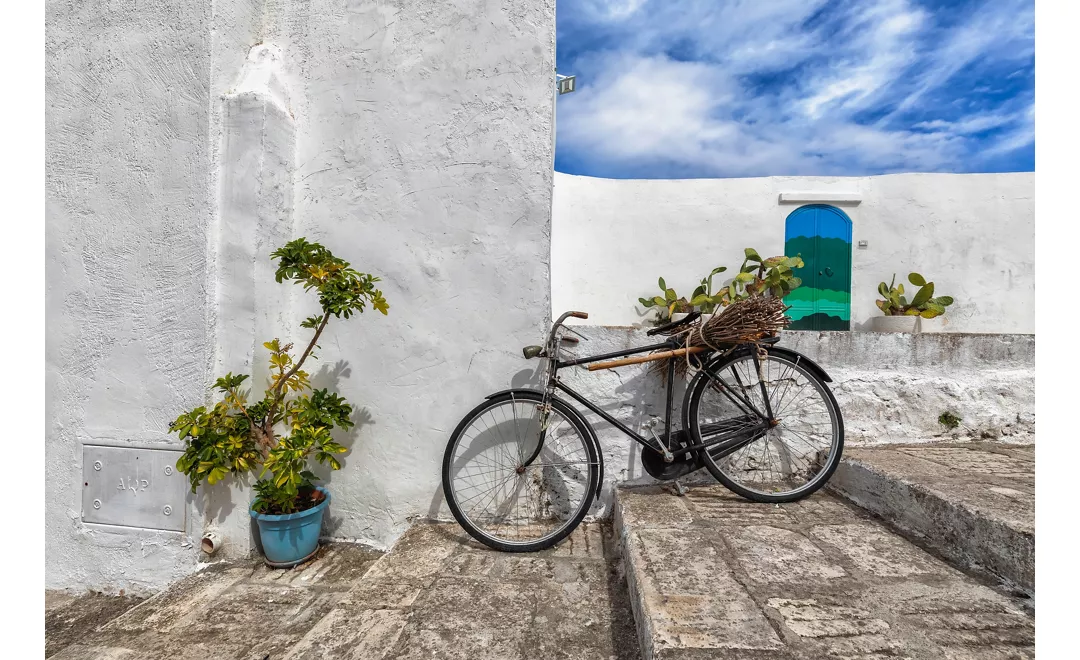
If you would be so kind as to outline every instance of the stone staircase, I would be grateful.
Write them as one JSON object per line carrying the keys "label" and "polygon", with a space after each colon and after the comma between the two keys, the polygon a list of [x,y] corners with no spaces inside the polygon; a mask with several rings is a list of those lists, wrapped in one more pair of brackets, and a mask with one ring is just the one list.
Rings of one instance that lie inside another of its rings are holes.
{"label": "stone staircase", "polygon": [[357,545],[329,544],[312,563],[286,571],[268,569],[256,560],[213,565],[145,601],[47,594],[46,655],[57,660],[214,657],[259,660],[322,658],[446,658],[508,660],[538,658],[674,659],[961,658],[1033,658],[1034,447],[985,442],[849,448],[827,491],[790,505],[761,505],[741,499],[717,484],[694,487],[682,498],[656,486],[617,489],[613,523],[586,523],[558,547],[535,554],[495,553],[472,541],[454,524],[417,524],[385,554]]}
{"label": "stone staircase", "polygon": [[65,614],[102,596],[52,597],[56,608],[46,613],[47,654],[55,660],[191,659],[224,658],[240,660],[391,659],[523,660],[527,658],[566,658],[629,660],[639,658],[633,617],[618,567],[610,524],[585,524],[556,548],[530,555],[495,553],[468,538],[456,524],[417,524],[406,532],[386,555],[354,544],[324,545],[316,560],[291,570],[270,570],[257,560],[216,565],[188,577],[124,612],[126,603],[114,602],[106,613],[74,631]]}
{"label": "stone staircase", "polygon": [[685,658],[1034,658],[1033,586],[1034,500],[1033,448],[983,443],[851,449],[829,486],[849,501],[822,491],[799,503],[766,506],[745,501],[718,485],[693,488],[682,498],[656,487],[618,489],[614,523],[626,571],[643,657],[647,660]]}
{"label": "stone staircase", "polygon": [[835,492],[885,520],[910,537],[926,544],[951,561],[970,570],[986,572],[1034,598],[1035,491],[1034,444],[1016,445],[987,442],[964,443],[923,444],[849,449],[828,486]]}

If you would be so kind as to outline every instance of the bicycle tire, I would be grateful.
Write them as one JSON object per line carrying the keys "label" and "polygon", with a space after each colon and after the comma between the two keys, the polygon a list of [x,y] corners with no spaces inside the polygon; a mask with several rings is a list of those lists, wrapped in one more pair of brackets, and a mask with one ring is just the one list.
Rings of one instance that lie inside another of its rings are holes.
{"label": "bicycle tire", "polygon": [[522,401],[542,402],[543,398],[540,392],[518,390],[493,396],[477,406],[461,420],[450,437],[444,455],[442,467],[443,492],[450,510],[458,524],[475,540],[495,550],[506,552],[535,552],[555,546],[574,531],[591,509],[599,485],[600,461],[592,432],[572,407],[560,399],[552,397],[549,401],[553,409],[572,426],[581,439],[588,456],[588,477],[581,503],[568,522],[553,533],[532,542],[510,542],[492,535],[479,528],[462,510],[455,492],[452,470],[455,450],[465,431],[471,427],[472,422],[488,411],[509,402],[513,404]]}
{"label": "bicycle tire", "polygon": [[[787,355],[769,354],[766,359],[785,364],[802,375],[820,394],[833,425],[833,435],[825,465],[808,483],[789,492],[777,493],[766,493],[748,488],[727,474],[706,448],[698,451],[700,460],[711,474],[728,489],[746,499],[761,503],[786,503],[801,500],[813,494],[828,482],[841,460],[844,446],[844,428],[842,415],[835,398],[825,381],[812,369],[800,364],[797,358],[793,359]],[[700,410],[702,398],[712,380],[705,370],[715,375],[731,367],[734,363],[754,358],[746,351],[742,351],[717,359],[702,368],[690,384],[686,419],[695,444],[702,444]],[[759,442],[760,438],[754,440],[751,444]]]}

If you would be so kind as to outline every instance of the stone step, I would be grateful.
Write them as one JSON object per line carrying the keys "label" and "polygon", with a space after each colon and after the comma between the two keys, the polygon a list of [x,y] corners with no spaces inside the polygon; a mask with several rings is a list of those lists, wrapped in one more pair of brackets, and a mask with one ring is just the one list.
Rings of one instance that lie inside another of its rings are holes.
{"label": "stone step", "polygon": [[[386,555],[352,544],[327,544],[314,562],[289,570],[271,570],[257,560],[224,563],[194,574],[75,640],[67,636],[68,645],[53,656],[57,660],[167,658],[171,660],[215,658],[302,660],[333,658],[364,660],[446,658],[512,660],[539,658],[592,658],[635,660],[640,657],[628,598],[618,569],[610,524],[585,524],[556,548],[533,554],[496,553],[468,538],[457,524],[418,524],[409,529]],[[46,637],[61,640],[64,630],[47,626]]]}
{"label": "stone step", "polygon": [[895,533],[867,513],[830,494],[821,492],[801,502],[782,505],[754,504],[718,486],[694,487],[682,498],[655,487],[617,489],[615,509],[615,530],[623,559],[644,660],[662,659],[737,658],[741,660],[844,657],[853,658],[1034,658],[1034,618],[1014,598],[953,567]]}
{"label": "stone step", "polygon": [[885,520],[909,537],[927,545],[962,568],[987,571],[1030,596],[1034,596],[1035,493],[1034,446],[986,442],[891,445],[869,448],[847,448],[844,459],[827,487]]}

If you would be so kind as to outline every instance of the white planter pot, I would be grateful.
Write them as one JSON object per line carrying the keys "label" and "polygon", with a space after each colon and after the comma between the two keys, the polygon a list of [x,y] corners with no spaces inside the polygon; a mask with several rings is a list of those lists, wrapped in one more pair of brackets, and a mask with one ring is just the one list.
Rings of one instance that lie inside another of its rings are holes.
{"label": "white planter pot", "polygon": [[945,316],[939,316],[931,319],[923,318],[919,317],[918,332],[923,333],[942,333],[946,331],[945,328],[947,325],[947,320]]}
{"label": "white planter pot", "polygon": [[883,316],[872,316],[871,325],[871,331],[885,333],[914,333],[918,331],[918,322],[921,318],[917,316]]}

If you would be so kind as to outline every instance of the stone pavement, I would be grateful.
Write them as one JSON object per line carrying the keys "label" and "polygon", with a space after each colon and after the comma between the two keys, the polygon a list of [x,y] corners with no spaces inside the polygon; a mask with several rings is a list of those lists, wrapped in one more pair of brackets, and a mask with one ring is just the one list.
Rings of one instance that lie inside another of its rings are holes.
{"label": "stone pavement", "polygon": [[325,545],[315,561],[292,570],[270,570],[257,560],[216,564],[147,600],[46,594],[46,655],[60,660],[155,658],[216,658],[292,660],[317,658],[511,660],[535,658],[674,659],[961,658],[1034,658],[1033,601],[1016,592],[1033,590],[1034,514],[1034,446],[978,442],[850,448],[828,487],[859,506],[824,491],[793,505],[752,504],[715,484],[692,488],[683,498],[656,487],[617,489],[614,524],[585,524],[558,547],[535,554],[498,554],[470,540],[456,524],[417,524],[386,554],[348,543]]}
{"label": "stone pavement", "polygon": [[985,570],[1011,583],[1029,595],[1034,595],[1035,500],[1034,445],[1018,445],[989,442],[895,445],[870,448],[847,448],[844,459],[829,483],[829,488],[888,521],[906,534],[925,542],[953,562],[966,567]]}
{"label": "stone pavement", "polygon": [[46,591],[45,605],[46,609],[45,626],[47,632],[46,641],[45,656],[50,657],[70,645],[79,642],[82,638],[141,602],[144,599],[125,596],[110,596],[92,593],[79,596],[74,596],[59,592]]}
{"label": "stone pavement", "polygon": [[743,500],[720,486],[695,487],[684,497],[676,497],[654,488],[617,490],[615,529],[625,550],[628,581],[644,658],[685,659],[949,658],[994,659],[1034,657],[1034,621],[1013,598],[948,565],[898,535],[848,503],[821,492],[799,503],[766,506]]}
{"label": "stone pavement", "polygon": [[[385,555],[351,544],[329,544],[313,563],[290,570],[270,570],[257,561],[216,565],[187,578],[102,625],[72,636],[63,619],[47,612],[46,638],[55,660],[126,660],[134,658],[270,660],[341,658],[376,660],[383,658],[499,659],[557,658],[630,660],[639,656],[632,613],[614,555],[610,525],[585,524],[558,547],[536,554],[507,554],[491,551],[469,539],[455,524],[417,524]],[[55,604],[65,598],[50,596]]]}

